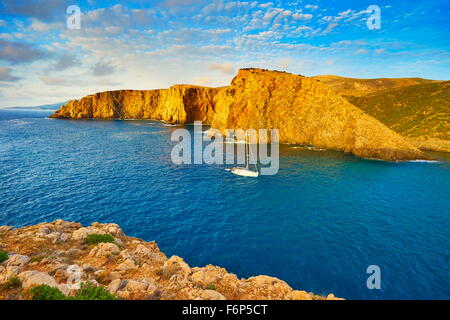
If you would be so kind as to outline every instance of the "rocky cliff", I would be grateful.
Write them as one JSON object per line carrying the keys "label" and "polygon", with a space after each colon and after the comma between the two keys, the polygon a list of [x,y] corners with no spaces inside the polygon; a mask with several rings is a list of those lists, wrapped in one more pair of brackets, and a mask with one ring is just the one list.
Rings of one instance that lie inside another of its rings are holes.
{"label": "rocky cliff", "polygon": [[426,155],[389,128],[351,104],[333,90],[317,80],[287,73],[257,69],[241,69],[228,88],[209,88],[181,85],[177,85],[165,90],[132,91],[128,90],[98,93],[78,100],[71,101],[51,116],[55,118],[72,119],[90,118],[119,119],[131,118],[136,119],[155,119],[175,123],[188,123],[197,120],[203,121],[222,131],[226,129],[273,128],[280,129],[280,142],[285,143],[313,145],[319,147],[350,152],[359,157],[389,160],[402,160],[427,159]]}
{"label": "rocky cliff", "polygon": [[72,100],[63,106],[51,116],[52,118],[71,119],[84,119],[88,118],[97,119],[148,119],[161,120],[172,123],[189,123],[197,120],[210,123],[214,116],[214,97],[221,88],[210,88],[187,85],[174,85],[168,89],[154,90],[125,90],[102,92],[87,96],[79,100]]}
{"label": "rocky cliff", "polygon": [[[175,256],[168,258],[159,249],[156,243],[126,236],[117,224],[94,223],[87,228],[78,223],[57,220],[51,223],[43,223],[18,229],[0,225],[0,299],[47,299],[86,298],[80,294],[80,289],[88,284],[98,289],[87,297],[89,299],[111,298],[139,300],[146,299],[155,299],[222,300],[226,299],[251,300],[255,299],[286,300],[338,300],[332,293],[325,297],[302,291],[294,290],[284,281],[268,276],[257,276],[246,279],[240,279],[223,268],[211,265],[191,268],[182,258]],[[46,284],[46,295],[36,295],[35,287],[41,287]],[[92,243],[92,239],[102,240],[98,243]]]}

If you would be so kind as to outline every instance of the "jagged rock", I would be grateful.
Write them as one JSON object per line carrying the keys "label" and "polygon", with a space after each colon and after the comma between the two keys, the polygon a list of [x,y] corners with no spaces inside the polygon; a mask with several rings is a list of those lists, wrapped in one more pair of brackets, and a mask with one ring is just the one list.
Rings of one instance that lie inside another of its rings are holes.
{"label": "jagged rock", "polygon": [[10,231],[14,229],[13,228],[12,226],[8,226],[4,225],[5,226],[0,226],[0,233],[5,233]]}
{"label": "jagged rock", "polygon": [[124,290],[132,292],[135,291],[140,291],[144,292],[146,291],[148,287],[148,283],[147,283],[144,281],[128,280],[128,281],[125,287],[124,286]]}
{"label": "jagged rock", "polygon": [[96,233],[98,233],[101,231],[95,232],[95,230],[83,227],[79,229],[74,231],[72,234],[72,239],[75,240],[85,240],[88,235]]}
{"label": "jagged rock", "polygon": [[112,223],[107,223],[103,224],[98,224],[97,227],[109,234],[116,237],[121,236],[125,235],[124,234],[122,230],[119,226],[118,224]]}
{"label": "jagged rock", "polygon": [[239,281],[236,275],[228,273],[226,269],[211,265],[207,265],[206,267],[200,268],[197,267],[192,269],[191,282],[192,280],[193,285],[201,288],[205,289],[211,286],[214,286],[216,290],[217,290],[226,296],[231,299],[238,299],[239,294],[238,287]]}
{"label": "jagged rock", "polygon": [[312,295],[306,292],[307,291],[301,291],[295,290],[289,293],[289,299],[292,300],[312,300]]}
{"label": "jagged rock", "polygon": [[13,277],[15,277],[19,274],[21,270],[20,267],[16,266],[2,267],[0,265],[0,283],[2,283]]}
{"label": "jagged rock", "polygon": [[161,298],[161,290],[159,288],[155,289],[153,292],[149,293],[146,297],[146,300],[160,300]]}
{"label": "jagged rock", "polygon": [[23,268],[30,260],[31,259],[27,256],[18,254],[13,254],[15,255],[10,256],[6,264],[8,267],[11,266],[17,266],[21,268]]}
{"label": "jagged rock", "polygon": [[107,289],[110,293],[115,294],[118,292],[116,291],[122,290],[126,286],[128,282],[127,280],[115,279],[108,285]]}
{"label": "jagged rock", "polygon": [[94,247],[89,253],[89,256],[93,257],[102,258],[107,258],[113,255],[116,255],[120,253],[120,249],[116,244],[110,243],[100,243]]}
{"label": "jagged rock", "polygon": [[175,274],[171,276],[170,275],[169,281],[166,286],[167,291],[171,291],[175,292],[190,286],[191,284],[188,280],[186,276],[182,274]]}
{"label": "jagged rock", "polygon": [[[116,294],[120,297],[128,299],[133,298],[147,299],[150,297],[156,296],[157,294],[158,287],[156,283],[153,279],[141,279],[133,280],[129,279],[131,280],[127,280],[125,285],[123,288],[116,291]],[[122,283],[118,285],[118,282],[114,282],[114,287],[109,288],[113,291],[118,287],[122,286]]]}
{"label": "jagged rock", "polygon": [[226,300],[226,297],[220,293],[214,290],[203,290],[200,295],[200,299],[201,298],[204,300]]}
{"label": "jagged rock", "polygon": [[167,257],[162,253],[154,242],[150,243],[153,247],[151,249],[141,244],[138,245],[134,251],[133,254],[137,256],[142,260],[140,261],[144,261],[147,263],[153,264],[157,263],[157,264],[166,262],[167,261]]}
{"label": "jagged rock", "polygon": [[[46,235],[56,232],[72,232],[80,229],[80,225],[61,221],[54,222],[20,228],[2,236],[2,250],[10,253],[10,257],[0,267],[0,284],[12,277],[17,276],[23,281],[25,290],[20,292],[15,298],[28,299],[27,290],[33,286],[41,284],[56,286],[65,294],[72,295],[79,289],[82,282],[106,286],[108,291],[124,299],[273,299],[338,299],[331,294],[326,297],[318,296],[301,291],[295,291],[282,280],[266,276],[261,276],[238,280],[235,274],[228,273],[226,269],[210,265],[191,269],[181,257],[173,256],[169,259],[160,251],[156,243],[120,236],[125,248],[120,248],[114,243],[101,243],[94,247],[73,240],[59,244],[53,244],[49,241],[38,241],[35,235],[37,230]],[[97,223],[86,229],[98,232],[107,230],[118,235],[121,231],[117,225]],[[118,267],[133,261],[138,267],[117,272]],[[0,298],[7,297],[6,290],[0,286]],[[33,257],[33,263],[23,252]],[[61,259],[69,261],[61,263]]]}
{"label": "jagged rock", "polygon": [[177,256],[173,256],[168,260],[167,260],[161,269],[161,276],[167,279],[171,278],[172,276],[176,274],[181,276],[184,277],[189,275],[191,271],[188,265],[184,261],[183,259]]}
{"label": "jagged rock", "polygon": [[101,224],[97,222],[98,223],[93,223],[91,227],[82,227],[74,231],[73,232],[71,236],[73,240],[85,240],[88,235],[93,234],[109,234],[115,237],[122,236],[124,235],[122,230],[121,229],[118,225],[113,223],[109,223]]}
{"label": "jagged rock", "polygon": [[82,282],[82,280],[86,278],[86,276],[81,267],[75,264],[76,265],[71,265],[66,268],[65,272],[67,276],[67,284],[71,285],[72,287],[77,284]]}
{"label": "jagged rock", "polygon": [[241,280],[239,284],[240,294],[240,299],[246,300],[249,299],[274,300],[285,300],[289,298],[289,295],[292,289],[287,283],[279,279],[263,275],[262,276],[250,277],[250,278]]}
{"label": "jagged rock", "polygon": [[69,285],[65,284],[58,284],[57,287],[63,294],[67,296],[70,295],[71,291],[71,287]]}
{"label": "jagged rock", "polygon": [[57,283],[55,279],[47,273],[43,272],[35,271],[26,271],[19,274],[18,277],[22,282],[22,287],[26,290],[30,289],[32,287],[43,284],[55,287],[57,286]]}
{"label": "jagged rock", "polygon": [[120,272],[108,270],[102,270],[104,269],[94,272],[94,276],[100,283],[105,284],[109,284],[113,281],[121,278],[122,276]]}
{"label": "jagged rock", "polygon": [[54,275],[53,275],[55,279],[58,283],[65,282],[67,281],[68,277],[68,276],[64,269],[59,269],[55,271]]}
{"label": "jagged rock", "polygon": [[120,251],[120,255],[123,260],[123,262],[118,265],[117,268],[119,270],[124,271],[132,269],[136,269],[138,266],[138,264],[136,262],[137,259],[133,253],[132,253],[127,249]]}
{"label": "jagged rock", "polygon": [[125,271],[138,268],[138,267],[134,261],[135,260],[129,259],[125,260],[125,261],[118,265],[117,269],[123,271]]}
{"label": "jagged rock", "polygon": [[326,298],[326,300],[343,300],[345,299],[335,297],[335,295],[331,293],[332,294],[329,294]]}
{"label": "jagged rock", "polygon": [[82,267],[83,272],[89,273],[93,273],[99,270],[95,267],[87,264],[84,264]]}
{"label": "jagged rock", "polygon": [[[209,269],[207,267],[203,268],[196,268],[200,270],[194,272],[191,276],[192,281],[194,285],[207,288],[206,287],[210,285],[215,285],[222,277],[224,275],[219,272],[213,269]],[[210,267],[214,267],[212,266],[207,266]]]}
{"label": "jagged rock", "polygon": [[68,250],[67,249],[66,254],[69,256],[75,256],[81,253],[83,251],[77,248],[72,248]]}

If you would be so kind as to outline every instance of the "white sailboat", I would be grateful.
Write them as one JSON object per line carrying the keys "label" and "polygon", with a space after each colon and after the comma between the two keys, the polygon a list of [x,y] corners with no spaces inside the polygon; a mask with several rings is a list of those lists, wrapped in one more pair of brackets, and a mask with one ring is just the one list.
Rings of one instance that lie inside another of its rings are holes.
{"label": "white sailboat", "polygon": [[[247,142],[246,144],[245,142],[245,167],[235,167],[230,169],[230,172],[237,175],[248,177],[257,177],[259,176],[259,172],[256,163],[253,158],[253,156],[251,152],[250,147]],[[254,163],[255,169],[255,171],[250,170],[249,161],[249,152],[251,156]]]}

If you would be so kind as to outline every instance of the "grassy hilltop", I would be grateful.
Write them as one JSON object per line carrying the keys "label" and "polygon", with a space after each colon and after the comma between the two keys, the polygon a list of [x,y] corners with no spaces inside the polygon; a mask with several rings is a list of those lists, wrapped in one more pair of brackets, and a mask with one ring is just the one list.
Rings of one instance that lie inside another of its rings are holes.
{"label": "grassy hilltop", "polygon": [[450,81],[436,82],[415,85],[391,89],[385,89],[359,97],[351,96],[346,97],[350,102],[372,116],[376,118],[393,130],[408,138],[418,146],[423,149],[429,150],[450,152]]}
{"label": "grassy hilltop", "polygon": [[354,105],[406,138],[417,147],[424,150],[450,152],[450,81],[441,81],[418,78],[401,78],[357,79],[328,75],[312,77],[331,87]]}
{"label": "grassy hilltop", "polygon": [[420,78],[387,78],[365,79],[350,78],[332,75],[324,75],[320,76],[311,77],[331,87],[340,94],[344,96],[362,96],[382,90],[400,88],[420,84],[434,83],[439,81]]}

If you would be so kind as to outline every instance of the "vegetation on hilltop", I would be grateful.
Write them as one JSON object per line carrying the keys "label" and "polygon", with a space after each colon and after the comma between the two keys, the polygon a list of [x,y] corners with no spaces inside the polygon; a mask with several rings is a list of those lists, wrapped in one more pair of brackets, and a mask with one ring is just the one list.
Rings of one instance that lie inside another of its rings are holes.
{"label": "vegetation on hilltop", "polygon": [[450,80],[445,82],[421,84],[402,88],[390,89],[384,90],[361,97],[346,97],[349,101],[370,115],[376,118],[395,131],[407,137],[414,137],[427,136],[450,140]]}
{"label": "vegetation on hilltop", "polygon": [[444,81],[417,85],[400,88],[383,90],[360,97],[346,97],[350,102],[372,116],[376,118],[390,128],[406,137],[413,139],[419,144],[423,144],[426,141],[433,141],[433,146],[427,144],[418,147],[430,150],[450,152],[450,81]]}
{"label": "vegetation on hilltop", "polygon": [[366,79],[362,79],[343,77],[332,75],[313,76],[312,78],[317,80],[331,87],[340,94],[346,96],[362,96],[382,90],[406,87],[421,84],[434,83],[439,81],[420,78],[386,78]]}

